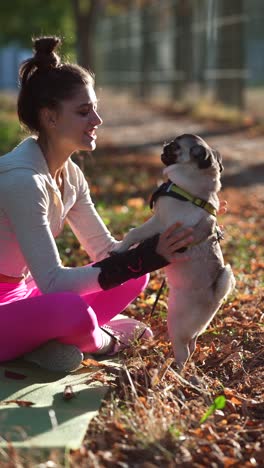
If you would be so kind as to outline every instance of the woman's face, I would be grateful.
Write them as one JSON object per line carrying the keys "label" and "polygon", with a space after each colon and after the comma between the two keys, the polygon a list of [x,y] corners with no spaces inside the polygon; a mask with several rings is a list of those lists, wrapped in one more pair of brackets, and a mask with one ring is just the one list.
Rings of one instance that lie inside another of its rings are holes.
{"label": "woman's face", "polygon": [[54,119],[53,133],[57,143],[61,147],[66,151],[71,152],[78,150],[86,150],[91,151],[95,149],[96,145],[96,131],[98,126],[102,124],[102,120],[97,112],[97,98],[92,84],[83,85],[78,88],[76,94],[70,99],[61,102],[59,109],[55,112]]}

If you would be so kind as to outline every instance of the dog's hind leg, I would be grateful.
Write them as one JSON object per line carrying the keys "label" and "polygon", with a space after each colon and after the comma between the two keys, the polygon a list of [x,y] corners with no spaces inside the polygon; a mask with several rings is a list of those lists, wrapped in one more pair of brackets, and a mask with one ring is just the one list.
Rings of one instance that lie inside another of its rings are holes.
{"label": "dog's hind leg", "polygon": [[188,342],[183,341],[179,341],[177,342],[173,342],[172,345],[176,364],[179,371],[180,372],[191,355]]}
{"label": "dog's hind leg", "polygon": [[176,364],[179,370],[180,371],[181,371],[186,363],[191,357],[194,352],[196,347],[196,343],[198,335],[196,335],[188,342],[183,340],[176,343],[176,342],[172,343],[175,358]]}
{"label": "dog's hind leg", "polygon": [[196,336],[191,339],[189,343],[189,344],[190,358],[194,352],[196,347],[196,343],[198,336],[197,334]]}
{"label": "dog's hind leg", "polygon": [[234,289],[236,281],[232,271],[231,266],[228,264],[222,268],[218,274],[216,279],[212,287],[214,291],[215,301],[220,302]]}

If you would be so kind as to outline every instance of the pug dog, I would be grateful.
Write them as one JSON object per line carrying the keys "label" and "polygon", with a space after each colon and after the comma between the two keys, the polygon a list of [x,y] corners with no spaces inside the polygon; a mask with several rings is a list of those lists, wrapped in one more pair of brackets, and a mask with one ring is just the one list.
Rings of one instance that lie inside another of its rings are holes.
{"label": "pug dog", "polygon": [[230,264],[225,265],[219,241],[221,236],[217,225],[216,214],[219,208],[219,200],[217,195],[221,188],[220,176],[223,169],[222,159],[219,153],[213,149],[199,136],[191,134],[182,134],[169,143],[164,145],[161,160],[165,166],[163,173],[168,182],[163,183],[153,195],[151,203],[154,213],[152,217],[141,226],[130,230],[121,243],[115,248],[116,252],[121,252],[155,234],[160,233],[177,221],[181,223],[183,228],[192,227],[194,240],[185,250],[188,257],[188,261],[168,264],[165,268],[169,289],[167,325],[169,337],[171,341],[176,363],[180,372],[195,349],[197,337],[205,330],[220,307],[223,301],[235,287],[235,280]]}

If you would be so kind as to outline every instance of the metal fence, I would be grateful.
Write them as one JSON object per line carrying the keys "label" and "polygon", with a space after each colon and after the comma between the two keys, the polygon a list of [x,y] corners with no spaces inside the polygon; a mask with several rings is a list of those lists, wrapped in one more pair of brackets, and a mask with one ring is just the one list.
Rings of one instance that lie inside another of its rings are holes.
{"label": "metal fence", "polygon": [[264,95],[264,0],[155,0],[146,2],[144,7],[134,0],[128,10],[118,15],[106,16],[98,23],[97,34],[96,63],[97,83],[128,91],[145,98],[194,103],[202,99],[206,99],[239,109],[250,108],[252,112],[264,116],[264,112],[261,99]]}

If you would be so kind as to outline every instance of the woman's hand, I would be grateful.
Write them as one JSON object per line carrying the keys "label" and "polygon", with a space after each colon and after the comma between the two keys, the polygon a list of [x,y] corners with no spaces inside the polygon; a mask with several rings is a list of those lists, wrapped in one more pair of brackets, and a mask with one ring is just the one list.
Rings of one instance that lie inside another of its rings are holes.
{"label": "woman's hand", "polygon": [[188,246],[194,240],[192,235],[193,229],[191,228],[184,229],[179,231],[182,226],[181,222],[177,222],[172,225],[161,234],[156,248],[156,252],[170,262],[170,263],[188,260],[190,258],[183,253],[179,255],[179,251],[177,254],[177,250]]}
{"label": "woman's hand", "polygon": [[[226,213],[227,211],[227,201],[225,200],[219,200],[220,204],[219,209],[217,213],[217,215],[222,215]],[[224,230],[224,226],[221,224],[220,223],[219,227],[222,232]],[[224,238],[224,231],[222,234],[223,237],[221,238]]]}
{"label": "woman's hand", "polygon": [[[193,229],[191,228],[181,230],[182,224],[178,222],[176,222],[160,235],[159,241],[157,245],[156,252],[160,255],[167,259],[170,263],[188,260],[189,256],[183,253],[180,256],[177,250],[187,246],[193,242],[193,235],[192,237]],[[220,204],[219,209],[217,215],[224,215],[227,211],[227,200],[220,200]]]}
{"label": "woman's hand", "polygon": [[219,215],[225,214],[227,211],[227,201],[225,200],[219,200],[220,204],[219,209],[217,213]]}

